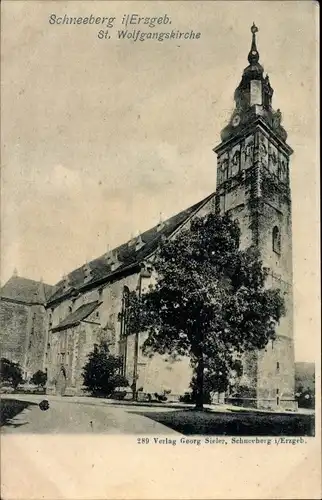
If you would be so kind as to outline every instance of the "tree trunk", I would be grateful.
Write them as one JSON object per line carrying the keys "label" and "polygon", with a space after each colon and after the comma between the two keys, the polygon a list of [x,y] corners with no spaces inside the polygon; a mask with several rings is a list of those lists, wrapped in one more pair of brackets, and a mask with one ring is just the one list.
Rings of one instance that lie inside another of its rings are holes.
{"label": "tree trunk", "polygon": [[195,409],[198,410],[203,410],[204,382],[204,366],[203,355],[201,354],[198,361],[196,372],[196,384],[197,388],[196,393],[196,402]]}

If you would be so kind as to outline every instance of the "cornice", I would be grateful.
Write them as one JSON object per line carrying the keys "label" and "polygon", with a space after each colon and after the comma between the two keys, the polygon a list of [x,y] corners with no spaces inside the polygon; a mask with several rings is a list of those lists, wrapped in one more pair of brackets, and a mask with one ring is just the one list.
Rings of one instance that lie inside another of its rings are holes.
{"label": "cornice", "polygon": [[240,142],[240,140],[256,130],[260,130],[272,141],[274,145],[283,150],[283,152],[289,156],[294,152],[292,148],[278,136],[270,126],[266,122],[261,116],[257,116],[249,125],[247,125],[234,135],[227,140],[222,142],[212,150],[216,153],[219,154],[226,149],[232,147]]}

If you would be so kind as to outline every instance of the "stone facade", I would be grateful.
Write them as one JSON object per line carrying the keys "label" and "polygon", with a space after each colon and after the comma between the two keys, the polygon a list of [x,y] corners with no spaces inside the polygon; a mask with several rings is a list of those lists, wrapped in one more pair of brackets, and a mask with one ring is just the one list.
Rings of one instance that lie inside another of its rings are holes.
{"label": "stone facade", "polygon": [[14,276],[1,289],[0,315],[1,333],[1,357],[7,358],[11,361],[19,363],[22,369],[24,378],[27,380],[37,371],[43,369],[43,359],[45,348],[45,338],[44,334],[46,322],[46,315],[45,303],[52,289],[51,285],[44,285],[43,283],[30,280],[18,276]]}

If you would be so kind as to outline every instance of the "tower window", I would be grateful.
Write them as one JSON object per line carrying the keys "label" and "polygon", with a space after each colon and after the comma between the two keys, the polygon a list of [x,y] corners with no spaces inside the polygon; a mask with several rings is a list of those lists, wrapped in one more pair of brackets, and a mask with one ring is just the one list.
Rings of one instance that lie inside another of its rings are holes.
{"label": "tower window", "polygon": [[279,228],[276,226],[274,226],[272,234],[272,243],[273,251],[278,254],[280,254],[281,250],[281,237]]}
{"label": "tower window", "polygon": [[276,364],[276,369],[278,373],[280,368],[280,364],[278,361]]}

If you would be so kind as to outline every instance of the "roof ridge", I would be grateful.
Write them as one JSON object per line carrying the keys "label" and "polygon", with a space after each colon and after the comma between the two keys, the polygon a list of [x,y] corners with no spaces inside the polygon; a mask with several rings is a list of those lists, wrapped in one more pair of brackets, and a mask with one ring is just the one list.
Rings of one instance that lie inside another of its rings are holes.
{"label": "roof ridge", "polygon": [[[172,218],[177,217],[185,212],[189,210],[196,209],[198,208],[215,194],[215,191],[206,197],[185,209],[183,209],[167,218],[167,219],[163,220],[163,224],[167,226],[167,222],[171,220]],[[68,277],[72,272],[80,270],[85,267],[83,266],[89,265],[102,258],[106,255],[106,252],[88,262],[85,262],[81,265],[74,269],[70,273],[66,273]],[[110,249],[109,252],[118,251],[116,250],[120,249],[125,246],[136,237],[132,237],[120,244]],[[147,233],[157,227],[159,223],[147,229],[140,232],[140,237],[144,239],[144,234]],[[54,286],[58,285],[58,284],[64,280],[60,279]]]}
{"label": "roof ridge", "polygon": [[46,286],[54,287],[56,285],[52,285],[48,283],[42,282],[44,281],[37,280],[30,278],[22,276],[18,276],[12,275],[4,284],[1,288],[2,288],[8,283],[11,281],[15,280],[16,281],[28,281],[37,284],[42,284]]}
{"label": "roof ridge", "polygon": [[[153,254],[161,237],[164,236],[168,237],[173,234],[197,212],[212,198],[216,195],[214,191],[198,202],[174,214],[163,222],[163,227],[158,229],[159,223],[151,227],[140,233],[140,236],[144,243],[138,247],[135,245],[129,245],[133,237],[119,245],[108,251],[118,253],[120,264],[116,269],[112,269],[111,265],[106,260],[106,252],[92,260],[83,264],[77,268],[68,273],[65,279],[68,277],[69,285],[67,288],[63,286],[64,280],[63,278],[55,285],[56,289],[47,301],[48,304],[52,302],[61,301],[74,288],[80,291],[85,288],[97,285],[115,274],[128,271]],[[89,266],[92,274],[92,278],[86,281],[84,276],[89,274],[84,271],[85,266]]]}

